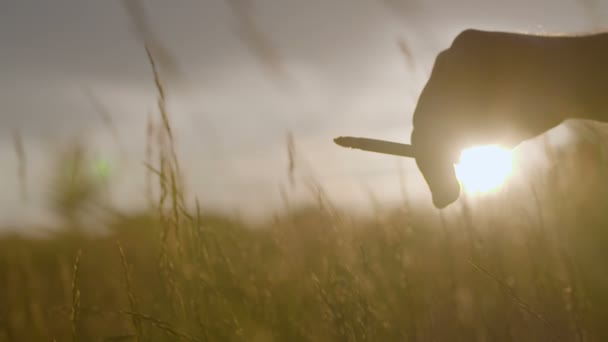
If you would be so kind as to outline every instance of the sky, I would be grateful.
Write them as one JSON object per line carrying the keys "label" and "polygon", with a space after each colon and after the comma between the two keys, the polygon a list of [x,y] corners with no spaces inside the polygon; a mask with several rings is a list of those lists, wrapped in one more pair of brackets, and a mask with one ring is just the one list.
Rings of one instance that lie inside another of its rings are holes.
{"label": "sky", "polygon": [[[471,0],[463,1],[433,0],[249,0],[244,7],[234,6],[239,0],[141,0],[145,16],[133,17],[120,0],[0,0],[0,176],[0,225],[43,221],[50,218],[45,202],[57,149],[80,137],[89,147],[93,157],[107,160],[112,168],[111,200],[119,207],[136,208],[145,202],[145,134],[147,117],[155,112],[155,90],[141,37],[151,38],[170,53],[176,68],[166,68],[169,107],[189,193],[207,206],[242,213],[268,212],[282,206],[280,186],[287,187],[294,198],[307,197],[302,180],[312,174],[335,201],[342,203],[369,203],[370,193],[381,202],[401,199],[400,176],[404,174],[408,199],[430,202],[430,196],[413,161],[341,149],[333,144],[332,139],[343,134],[409,142],[411,119],[416,100],[429,74],[435,55],[447,47],[458,32],[468,28],[536,33],[581,33],[599,28],[599,19],[608,9],[598,1],[552,0]],[[19,194],[18,171],[12,136],[17,131],[21,134],[27,158],[27,202]],[[297,148],[299,179],[294,190],[288,186],[286,136],[291,131]],[[110,114],[118,132],[118,141],[100,117],[96,104]],[[260,52],[251,39],[259,39],[271,49]],[[399,49],[399,39],[408,47],[406,55]],[[250,35],[252,26],[259,35]]]}

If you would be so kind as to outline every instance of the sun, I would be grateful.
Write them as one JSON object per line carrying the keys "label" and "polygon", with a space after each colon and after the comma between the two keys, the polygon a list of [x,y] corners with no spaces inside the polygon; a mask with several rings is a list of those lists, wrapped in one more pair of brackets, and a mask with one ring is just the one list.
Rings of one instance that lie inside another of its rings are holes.
{"label": "sun", "polygon": [[455,166],[456,177],[465,191],[472,194],[494,192],[507,181],[513,170],[513,151],[496,145],[488,145],[486,146],[478,146],[466,149],[462,151],[459,162]]}

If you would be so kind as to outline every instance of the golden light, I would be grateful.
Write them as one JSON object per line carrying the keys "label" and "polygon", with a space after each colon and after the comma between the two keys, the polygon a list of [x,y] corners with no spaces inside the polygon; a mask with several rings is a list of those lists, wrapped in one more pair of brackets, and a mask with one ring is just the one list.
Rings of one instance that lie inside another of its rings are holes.
{"label": "golden light", "polygon": [[488,145],[469,148],[462,151],[459,162],[455,166],[456,176],[464,190],[469,193],[485,193],[497,190],[509,177],[513,170],[513,151],[496,145]]}

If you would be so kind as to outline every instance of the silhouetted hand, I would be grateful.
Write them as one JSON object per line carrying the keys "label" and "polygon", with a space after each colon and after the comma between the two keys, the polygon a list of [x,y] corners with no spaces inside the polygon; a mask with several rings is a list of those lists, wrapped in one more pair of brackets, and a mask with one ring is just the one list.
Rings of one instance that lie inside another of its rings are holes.
{"label": "silhouetted hand", "polygon": [[508,147],[513,147],[556,126],[569,117],[606,121],[606,105],[602,93],[608,83],[608,34],[575,37],[549,37],[507,33],[467,30],[460,34],[454,41],[451,47],[439,54],[435,62],[432,73],[419,98],[413,119],[412,144],[416,151],[416,162],[431,191],[434,205],[438,208],[444,208],[459,198],[460,190],[453,166],[463,149],[474,145],[496,144]]}

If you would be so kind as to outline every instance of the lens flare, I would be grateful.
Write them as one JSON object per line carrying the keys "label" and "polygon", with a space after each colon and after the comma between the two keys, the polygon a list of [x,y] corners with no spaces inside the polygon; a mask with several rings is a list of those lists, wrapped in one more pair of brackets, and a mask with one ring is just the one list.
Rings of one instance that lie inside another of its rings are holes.
{"label": "lens flare", "polygon": [[489,145],[487,146],[478,146],[466,149],[462,151],[459,162],[455,166],[456,176],[465,191],[472,194],[493,192],[500,188],[510,176],[513,170],[513,151],[496,145]]}
{"label": "lens flare", "polygon": [[110,177],[111,173],[111,167],[109,161],[105,159],[99,159],[94,162],[93,167],[94,172],[96,176],[100,178],[103,181],[105,181]]}

